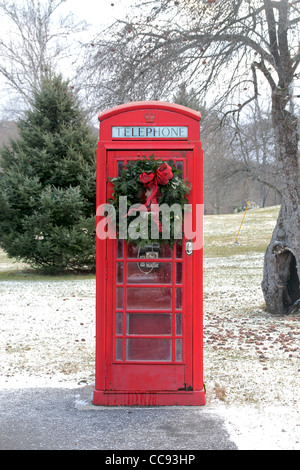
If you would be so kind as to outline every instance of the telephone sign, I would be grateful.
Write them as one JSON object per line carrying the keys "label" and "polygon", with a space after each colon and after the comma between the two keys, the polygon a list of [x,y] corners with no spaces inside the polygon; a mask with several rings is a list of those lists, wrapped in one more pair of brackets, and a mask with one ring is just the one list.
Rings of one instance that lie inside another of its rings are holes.
{"label": "telephone sign", "polygon": [[188,138],[188,127],[184,126],[121,126],[117,127],[112,127],[112,138],[149,138],[156,139],[179,138]]}

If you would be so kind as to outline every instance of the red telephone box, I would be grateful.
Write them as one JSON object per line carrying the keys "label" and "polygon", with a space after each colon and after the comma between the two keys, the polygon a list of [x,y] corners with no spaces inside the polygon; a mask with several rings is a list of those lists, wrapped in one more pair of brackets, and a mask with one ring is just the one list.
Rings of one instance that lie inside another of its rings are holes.
{"label": "red telephone box", "polygon": [[[193,251],[192,243],[184,236],[181,244],[159,246],[154,244],[142,250],[124,240],[111,238],[101,239],[97,236],[96,313],[96,373],[93,403],[97,405],[205,405],[205,396],[203,387],[202,264],[202,246]],[[117,177],[129,161],[152,156],[163,161],[173,160],[175,166],[182,171],[182,177],[191,183],[189,201],[193,209],[193,230],[196,222],[196,205],[202,205],[202,152],[200,140],[200,114],[186,107],[160,102],[136,102],[115,107],[100,114],[100,137],[97,155],[97,207],[106,203],[112,194],[113,186],[109,178]]]}

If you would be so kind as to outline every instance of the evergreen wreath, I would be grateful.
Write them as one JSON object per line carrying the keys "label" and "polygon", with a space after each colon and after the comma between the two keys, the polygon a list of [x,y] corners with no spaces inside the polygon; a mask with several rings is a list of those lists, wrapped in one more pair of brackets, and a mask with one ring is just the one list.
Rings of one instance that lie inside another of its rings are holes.
{"label": "evergreen wreath", "polygon": [[[122,170],[121,175],[110,179],[114,186],[113,197],[108,202],[114,206],[116,214],[116,235],[119,239],[120,223],[127,224],[127,230],[131,221],[138,217],[138,212],[134,211],[131,214],[130,207],[134,204],[138,204],[146,206],[149,212],[151,208],[151,203],[161,205],[166,204],[170,207],[174,204],[180,205],[182,212],[182,220],[184,212],[184,205],[189,203],[187,197],[191,189],[191,185],[183,179],[181,170],[176,168],[173,160],[165,161],[159,159],[155,159],[155,155],[151,155],[149,158],[145,157],[134,160],[128,161],[127,166]],[[162,244],[166,242],[172,246],[177,242],[181,244],[182,240],[175,237],[175,218],[176,216],[172,210],[170,216],[170,238],[166,240],[162,231],[159,228],[159,238],[151,239],[151,216],[148,217],[148,232],[142,233],[138,239],[132,239],[126,230],[127,236],[126,241],[130,242],[135,245],[143,247],[153,243],[158,243]],[[127,199],[128,212],[125,218],[121,214],[121,221],[119,217],[119,198],[126,195]],[[161,228],[161,213],[159,213],[159,219],[157,222]]]}

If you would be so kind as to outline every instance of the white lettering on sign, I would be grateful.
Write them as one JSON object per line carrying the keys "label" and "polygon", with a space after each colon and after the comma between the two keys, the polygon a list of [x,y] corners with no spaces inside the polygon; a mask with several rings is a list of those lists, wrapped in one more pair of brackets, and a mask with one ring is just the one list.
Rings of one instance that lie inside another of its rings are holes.
{"label": "white lettering on sign", "polygon": [[121,127],[113,126],[112,129],[112,138],[150,138],[154,139],[156,138],[160,139],[169,138],[188,138],[188,126],[119,126]]}

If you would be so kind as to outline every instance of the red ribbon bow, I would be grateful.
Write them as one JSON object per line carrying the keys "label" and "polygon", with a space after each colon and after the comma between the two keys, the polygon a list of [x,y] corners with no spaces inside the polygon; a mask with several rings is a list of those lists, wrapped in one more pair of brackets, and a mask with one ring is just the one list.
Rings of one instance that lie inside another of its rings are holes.
{"label": "red ribbon bow", "polygon": [[155,172],[149,173],[145,172],[140,174],[140,180],[146,188],[151,188],[151,192],[145,204],[147,208],[152,204],[158,204],[157,195],[159,191],[158,184],[162,185],[166,185],[173,176],[172,170],[170,166],[166,163],[162,163]]}
{"label": "red ribbon bow", "polygon": [[[152,190],[145,204],[140,206],[141,207],[135,210],[145,210],[145,206],[150,209],[151,204],[158,204],[157,196],[159,192],[158,184],[162,185],[166,185],[173,176],[172,170],[170,166],[166,163],[162,163],[157,169],[157,170],[151,173],[144,172],[140,174],[140,181],[148,188]],[[160,232],[162,231],[161,224],[158,217],[158,210],[154,210],[154,220],[158,227]],[[128,212],[126,217],[131,213],[132,209]]]}

